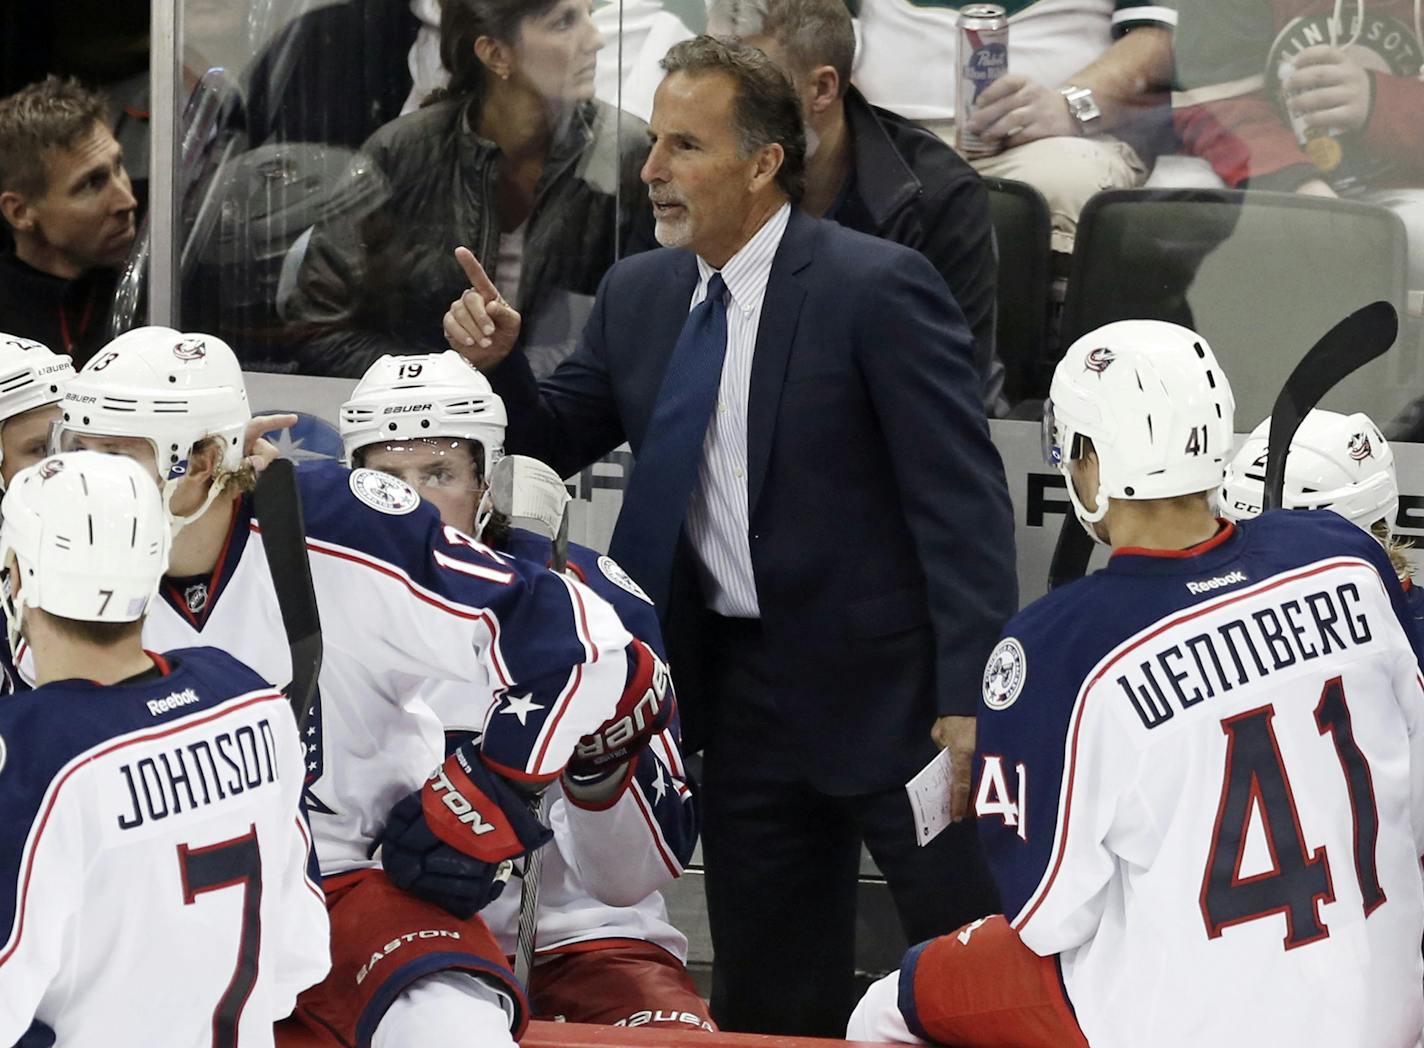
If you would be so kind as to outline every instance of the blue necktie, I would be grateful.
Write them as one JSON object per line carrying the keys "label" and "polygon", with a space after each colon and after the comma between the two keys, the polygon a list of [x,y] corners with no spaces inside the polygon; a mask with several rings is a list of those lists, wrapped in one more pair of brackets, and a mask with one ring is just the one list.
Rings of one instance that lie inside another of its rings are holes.
{"label": "blue necktie", "polygon": [[691,310],[667,366],[648,428],[641,445],[610,544],[610,555],[643,587],[660,610],[665,611],[674,555],[693,488],[697,481],[704,438],[718,392],[727,343],[726,290],[721,273],[714,273],[708,281],[706,299]]}

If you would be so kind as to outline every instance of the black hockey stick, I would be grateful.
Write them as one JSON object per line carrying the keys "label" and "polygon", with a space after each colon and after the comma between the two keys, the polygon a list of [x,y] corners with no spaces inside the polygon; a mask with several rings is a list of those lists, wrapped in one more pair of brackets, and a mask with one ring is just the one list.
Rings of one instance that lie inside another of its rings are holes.
{"label": "black hockey stick", "polygon": [[300,732],[304,729],[315,699],[317,682],[322,660],[322,645],[319,616],[307,553],[300,497],[292,462],[278,458],[268,465],[259,476],[254,496],[255,512],[261,530],[263,545],[291,654],[292,676],[286,690]]}
{"label": "black hockey stick", "polygon": [[1362,307],[1336,324],[1312,346],[1289,375],[1273,406],[1269,432],[1263,510],[1279,508],[1283,505],[1286,460],[1293,437],[1306,416],[1332,388],[1359,368],[1381,356],[1393,345],[1398,333],[1398,316],[1392,304],[1381,300]]}

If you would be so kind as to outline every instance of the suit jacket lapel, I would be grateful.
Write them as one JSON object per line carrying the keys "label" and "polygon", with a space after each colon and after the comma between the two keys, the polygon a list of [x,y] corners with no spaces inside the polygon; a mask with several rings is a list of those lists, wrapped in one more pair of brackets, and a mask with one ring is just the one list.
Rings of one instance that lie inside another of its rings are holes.
{"label": "suit jacket lapel", "polygon": [[801,272],[812,262],[814,242],[817,230],[816,221],[794,207],[773,262],[761,310],[750,378],[747,415],[748,495],[749,518],[755,510],[766,476],[784,377],[806,291]]}

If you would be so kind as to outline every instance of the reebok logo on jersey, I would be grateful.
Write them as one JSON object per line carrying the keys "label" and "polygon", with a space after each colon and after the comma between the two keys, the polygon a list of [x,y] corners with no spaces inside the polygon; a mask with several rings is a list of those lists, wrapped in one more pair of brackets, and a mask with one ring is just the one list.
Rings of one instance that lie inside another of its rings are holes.
{"label": "reebok logo on jersey", "polygon": [[1237,570],[1222,576],[1186,583],[1189,593],[1199,594],[1208,592],[1228,586],[1248,581],[1244,572]]}
{"label": "reebok logo on jersey", "polygon": [[199,702],[200,698],[192,689],[188,688],[171,694],[163,699],[149,699],[146,704],[151,716],[158,716],[184,706]]}

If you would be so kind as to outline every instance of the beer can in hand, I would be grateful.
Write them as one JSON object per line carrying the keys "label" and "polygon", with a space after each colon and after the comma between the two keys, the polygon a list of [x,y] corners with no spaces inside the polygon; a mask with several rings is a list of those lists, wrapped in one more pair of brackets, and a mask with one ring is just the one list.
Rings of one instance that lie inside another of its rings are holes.
{"label": "beer can in hand", "polygon": [[996,142],[987,142],[966,130],[966,123],[977,110],[979,97],[990,85],[1007,73],[1009,24],[1005,7],[994,4],[971,4],[960,9],[957,27],[956,148],[965,157],[983,157],[999,152],[1003,146]]}

